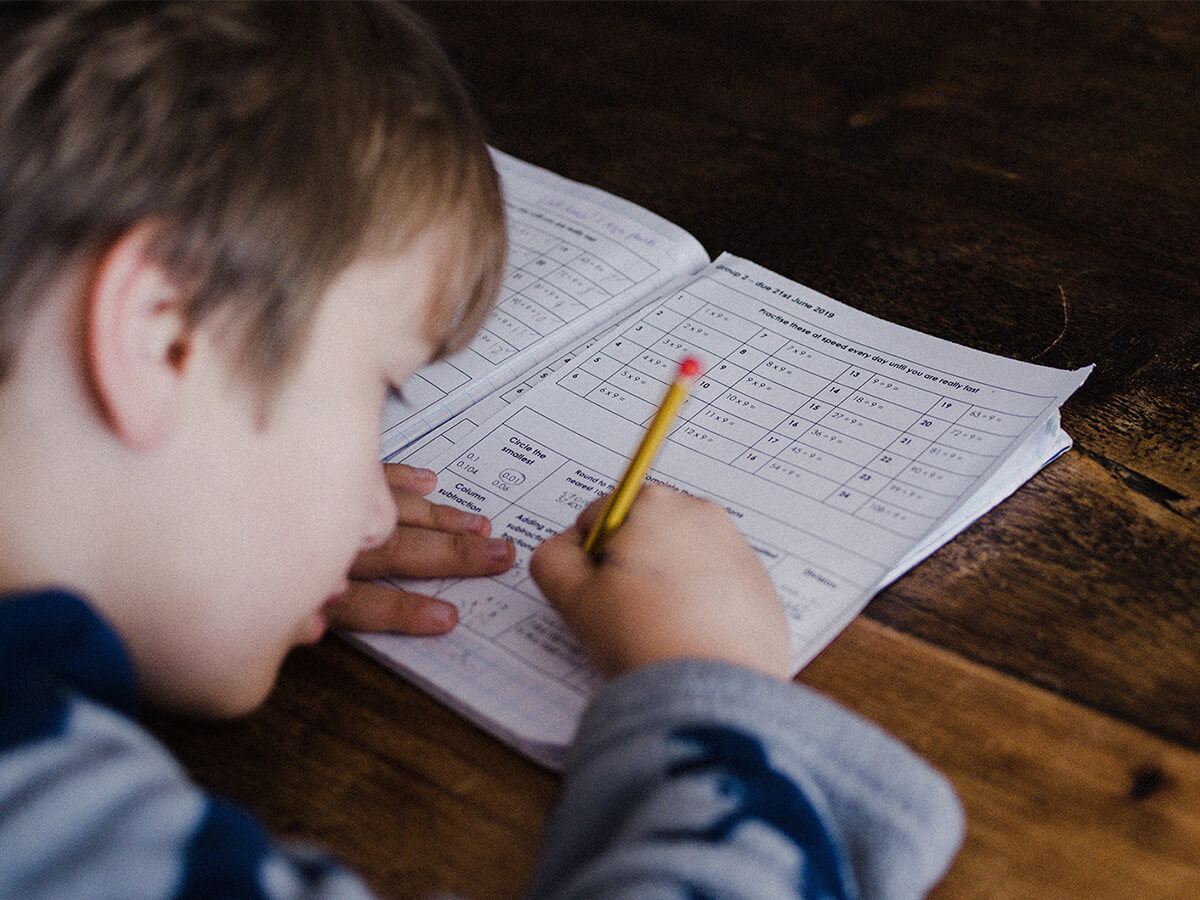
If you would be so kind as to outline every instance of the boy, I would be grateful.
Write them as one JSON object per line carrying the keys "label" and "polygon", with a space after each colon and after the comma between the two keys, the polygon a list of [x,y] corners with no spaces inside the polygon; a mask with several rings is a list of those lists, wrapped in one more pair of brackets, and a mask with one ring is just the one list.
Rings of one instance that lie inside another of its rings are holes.
{"label": "boy", "polygon": [[[0,897],[362,897],[362,883],[319,854],[274,845],[250,818],[189,784],[165,751],[134,722],[138,700],[209,715],[236,715],[262,702],[289,647],[319,638],[328,622],[435,634],[454,625],[445,603],[349,583],[347,575],[492,573],[512,564],[512,547],[488,537],[488,522],[425,502],[430,474],[378,463],[378,421],[384,397],[418,367],[465,344],[492,303],[504,260],[503,220],[495,175],[465,94],[427,34],[403,9],[352,4],[46,6],[14,10],[0,56],[0,666]],[[534,577],[613,680],[586,714],[531,896],[918,896],[941,876],[961,837],[961,815],[947,783],[890,738],[826,701],[789,684],[785,619],[765,571],[719,507],[659,488],[646,489],[598,565],[580,550],[595,508],[533,556]]]}

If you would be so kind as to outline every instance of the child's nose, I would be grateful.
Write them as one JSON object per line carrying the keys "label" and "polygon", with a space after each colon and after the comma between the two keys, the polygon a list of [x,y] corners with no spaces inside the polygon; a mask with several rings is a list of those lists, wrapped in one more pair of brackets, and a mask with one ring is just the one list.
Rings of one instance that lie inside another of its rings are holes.
{"label": "child's nose", "polygon": [[396,526],[398,513],[396,502],[384,476],[382,466],[380,466],[373,490],[361,549],[366,550],[381,545],[389,538]]}

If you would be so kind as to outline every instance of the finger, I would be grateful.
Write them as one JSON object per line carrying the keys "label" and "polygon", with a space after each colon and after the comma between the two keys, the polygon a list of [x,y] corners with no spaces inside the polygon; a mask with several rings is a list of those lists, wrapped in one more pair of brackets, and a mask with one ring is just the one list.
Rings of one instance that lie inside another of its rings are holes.
{"label": "finger", "polygon": [[582,548],[585,532],[578,525],[548,539],[536,548],[529,561],[530,575],[548,598],[565,598],[576,594],[594,569],[594,564]]}
{"label": "finger", "polygon": [[436,598],[393,588],[374,582],[352,582],[348,590],[325,610],[333,626],[355,630],[376,631],[389,631],[412,635],[433,635],[445,633],[453,628],[458,619],[458,611],[454,605]]}
{"label": "finger", "polygon": [[491,529],[491,521],[485,516],[468,512],[452,506],[433,503],[421,497],[401,492],[395,495],[398,525],[424,528],[457,533],[473,533],[483,537],[489,537]]}
{"label": "finger", "polygon": [[[384,542],[361,553],[351,568],[351,577],[366,578],[389,576],[417,575],[411,568],[413,554],[429,548],[429,540],[414,546],[415,535],[421,530],[454,534],[472,534],[484,539],[490,537],[491,523],[486,517],[460,510],[452,506],[433,504],[423,498],[400,492],[396,496],[397,526]],[[440,550],[437,560],[430,562],[435,571],[445,564],[447,541],[435,542]],[[459,553],[469,557],[475,545],[459,548]],[[485,553],[490,552],[499,561],[498,550],[487,551],[485,545]],[[458,574],[448,570],[437,574]],[[479,574],[472,569],[471,574]]]}
{"label": "finger", "polygon": [[[681,493],[673,488],[657,483],[648,482],[640,487],[634,499],[631,509],[636,509],[651,503],[662,503],[665,499],[682,497]],[[593,501],[582,510],[576,521],[576,526],[586,535],[601,515],[605,506],[611,495],[605,495]]]}
{"label": "finger", "polygon": [[402,526],[382,545],[359,555],[350,570],[351,578],[408,577],[461,577],[498,574],[510,568],[515,560],[515,547],[510,541],[500,538],[487,538],[474,534],[465,534]]}
{"label": "finger", "polygon": [[435,490],[437,482],[436,473],[428,469],[414,467],[398,463],[385,463],[384,468],[386,482],[393,492],[399,491],[408,492],[423,496]]}
{"label": "finger", "polygon": [[591,502],[580,512],[574,527],[584,535],[588,534],[596,521],[600,516],[610,496],[606,495]]}
{"label": "finger", "polygon": [[[665,486],[651,483],[640,486],[627,515],[626,521],[639,515],[646,505],[656,502],[661,502],[661,495],[676,496],[679,492]],[[611,494],[592,501],[578,516],[575,527],[584,539],[590,534],[593,528],[603,515]],[[601,564],[610,559],[609,547],[613,540],[622,529],[618,528],[615,532],[611,533],[600,551],[594,558],[585,554],[585,559],[592,565]]]}

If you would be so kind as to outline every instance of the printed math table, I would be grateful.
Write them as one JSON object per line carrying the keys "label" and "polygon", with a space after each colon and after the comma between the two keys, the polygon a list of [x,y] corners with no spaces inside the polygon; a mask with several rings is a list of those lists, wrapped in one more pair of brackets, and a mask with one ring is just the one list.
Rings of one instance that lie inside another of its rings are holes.
{"label": "printed math table", "polygon": [[985,407],[914,384],[911,365],[903,377],[891,374],[888,362],[848,362],[807,343],[704,299],[707,282],[700,281],[694,291],[680,291],[593,353],[560,383],[569,390],[631,422],[644,425],[652,416],[679,358],[693,353],[705,360],[706,370],[682,411],[672,441],[906,537],[920,537],[1055,399],[994,387]]}
{"label": "printed math table", "polygon": [[[597,338],[534,390],[520,395],[503,411],[454,438],[454,452],[443,458],[437,498],[490,517],[495,533],[512,539],[519,549],[516,567],[491,581],[500,591],[473,581],[449,581],[438,594],[461,605],[464,630],[476,631],[566,684],[591,684],[585,661],[528,576],[527,559],[541,541],[569,526],[587,504],[610,491],[684,355],[697,355],[706,366],[650,476],[725,505],[772,575],[789,615],[796,667],[815,654],[901,562],[927,553],[932,540],[1013,449],[1058,407],[1054,381],[1080,377],[1059,372],[1020,382],[1046,392],[999,387],[1012,363],[961,348],[944,361],[962,366],[957,374],[930,367],[945,342],[882,322],[795,285],[773,290],[759,278],[746,288],[742,272],[765,272],[744,261],[725,256],[691,281]],[[839,326],[880,341],[880,348],[838,332]]]}

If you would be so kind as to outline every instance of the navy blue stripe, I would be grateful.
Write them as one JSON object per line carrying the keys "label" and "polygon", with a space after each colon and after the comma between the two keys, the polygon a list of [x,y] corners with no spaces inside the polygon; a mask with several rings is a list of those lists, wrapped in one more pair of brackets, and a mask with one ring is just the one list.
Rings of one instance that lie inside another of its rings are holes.
{"label": "navy blue stripe", "polygon": [[259,877],[263,863],[271,850],[271,843],[263,828],[242,809],[219,799],[209,797],[207,810],[196,833],[185,850],[184,868],[178,895],[179,900],[208,900],[217,896],[224,900],[266,900]]}
{"label": "navy blue stripe", "polygon": [[62,691],[48,679],[33,677],[24,672],[4,675],[0,681],[0,753],[41,740],[60,736],[64,731],[68,702]]}
{"label": "navy blue stripe", "polygon": [[77,596],[57,589],[0,596],[0,750],[62,734],[71,693],[81,693],[132,716],[136,709],[136,684],[132,665],[115,632]]}
{"label": "navy blue stripe", "polygon": [[805,900],[852,900],[858,896],[855,886],[843,879],[842,856],[833,835],[807,795],[784,771],[773,768],[758,738],[734,728],[704,724],[679,727],[671,736],[699,751],[676,761],[667,768],[668,776],[707,775],[717,778],[722,793],[733,802],[732,808],[705,827],[669,829],[658,832],[661,837],[701,841],[716,844],[726,841],[744,823],[755,822],[772,829],[793,843],[804,860],[798,892]]}

